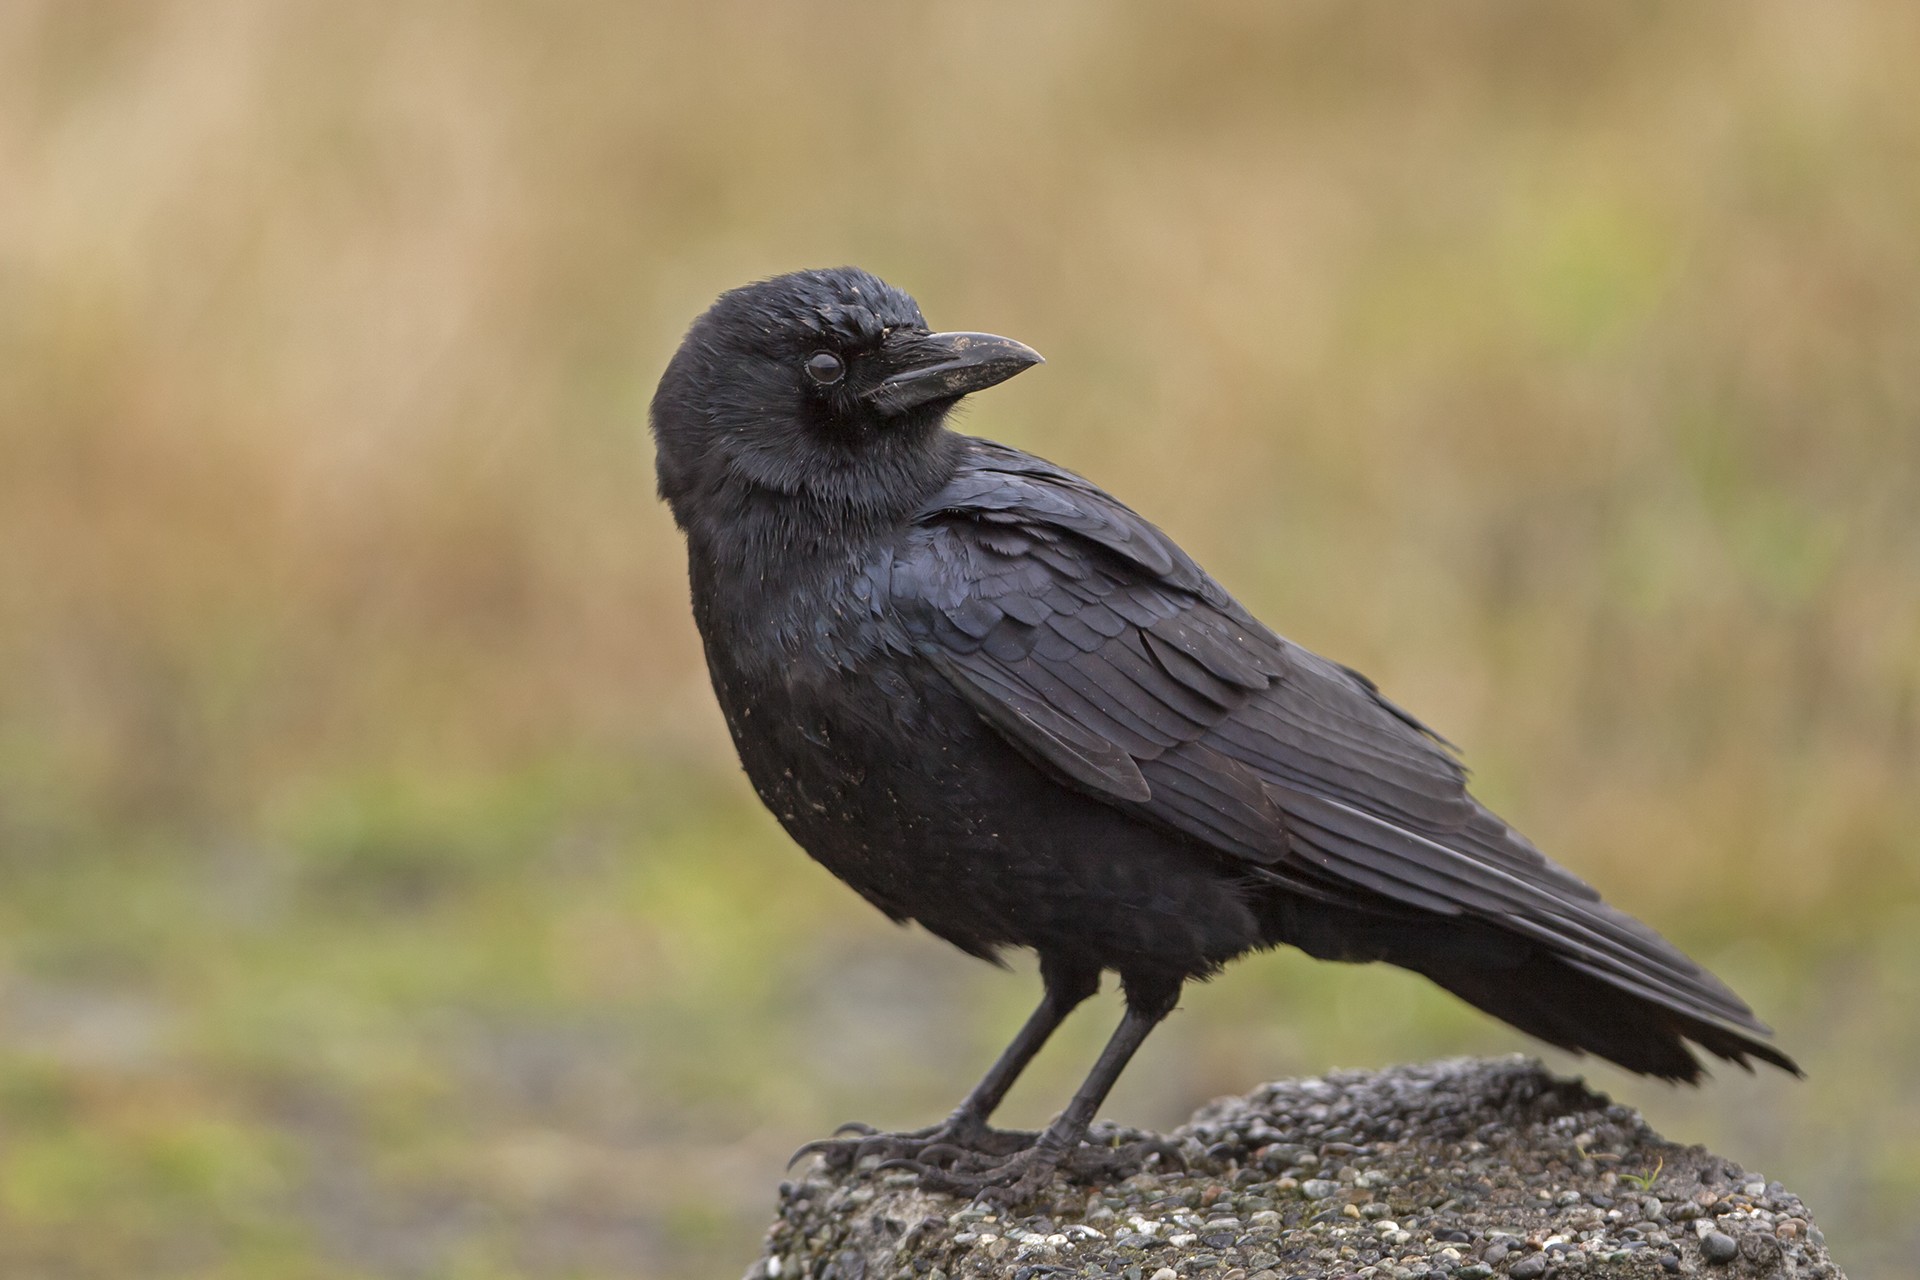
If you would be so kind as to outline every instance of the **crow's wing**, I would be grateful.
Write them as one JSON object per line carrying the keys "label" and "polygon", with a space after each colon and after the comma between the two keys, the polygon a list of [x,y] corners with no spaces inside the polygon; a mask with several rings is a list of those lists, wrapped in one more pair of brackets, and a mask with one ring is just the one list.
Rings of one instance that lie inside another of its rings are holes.
{"label": "crow's wing", "polygon": [[1237,857],[1253,874],[1328,902],[1471,917],[1531,939],[1574,968],[1681,1013],[1766,1034],[1740,998],[1648,928],[1605,904],[1594,890],[1552,862],[1467,793],[1464,770],[1440,740],[1358,674],[1293,645],[1261,625],[1158,529],[1082,478],[1015,450],[978,440],[956,478],[923,507],[888,571],[886,598],[914,645],[1000,734],[1058,780]]}

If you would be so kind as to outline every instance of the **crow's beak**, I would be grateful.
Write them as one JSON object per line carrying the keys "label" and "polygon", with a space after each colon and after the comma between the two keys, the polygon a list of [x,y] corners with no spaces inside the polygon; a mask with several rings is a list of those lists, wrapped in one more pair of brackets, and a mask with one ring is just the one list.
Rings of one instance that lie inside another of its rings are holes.
{"label": "crow's beak", "polygon": [[1034,349],[1014,340],[985,333],[957,332],[901,335],[889,340],[872,364],[880,379],[862,394],[866,402],[883,414],[893,415],[936,400],[954,399],[999,383],[1044,360]]}

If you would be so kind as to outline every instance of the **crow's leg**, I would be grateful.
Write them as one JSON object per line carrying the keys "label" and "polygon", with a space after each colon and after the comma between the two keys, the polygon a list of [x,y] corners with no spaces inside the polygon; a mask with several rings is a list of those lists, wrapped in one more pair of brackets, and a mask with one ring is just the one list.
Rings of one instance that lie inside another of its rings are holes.
{"label": "crow's leg", "polygon": [[1083,1144],[1094,1116],[1135,1052],[1177,1002],[1181,983],[1173,982],[1127,982],[1127,1013],[1069,1104],[1037,1141],[998,1160],[973,1158],[940,1167],[923,1160],[892,1159],[881,1166],[914,1170],[926,1188],[1016,1204],[1030,1199],[1050,1184],[1059,1169],[1083,1175],[1112,1175],[1137,1166],[1151,1153],[1178,1159],[1178,1153],[1167,1144],[1145,1141],[1108,1148]]}
{"label": "crow's leg", "polygon": [[842,1126],[838,1132],[856,1135],[808,1142],[795,1153],[788,1166],[808,1155],[819,1154],[834,1168],[850,1165],[869,1155],[930,1163],[968,1153],[1006,1155],[1030,1145],[1038,1135],[1029,1132],[992,1130],[987,1123],[1021,1073],[1073,1009],[1098,990],[1100,971],[1043,958],[1040,966],[1044,989],[1042,1000],[1004,1052],[945,1122],[930,1128],[902,1134],[881,1133],[857,1124]]}

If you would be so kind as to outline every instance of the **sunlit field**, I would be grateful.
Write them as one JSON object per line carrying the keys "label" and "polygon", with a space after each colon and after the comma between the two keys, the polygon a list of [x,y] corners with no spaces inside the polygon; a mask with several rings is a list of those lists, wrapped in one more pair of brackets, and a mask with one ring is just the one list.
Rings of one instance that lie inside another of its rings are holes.
{"label": "sunlit field", "polygon": [[[1551,852],[1732,981],[1810,1076],[1721,1074],[1695,1094],[1549,1053],[1655,1120],[1801,1192],[1854,1280],[1910,1275],[1920,1235],[1920,9],[1893,0],[1626,6],[1425,5],[335,4],[25,0],[0,6],[0,1275],[69,1278],[720,1277],[752,1261],[788,1151],[845,1119],[914,1126],[944,1115],[1026,1013],[1038,986],[890,925],[793,848],[740,777],[699,661],[678,537],[654,496],[645,402],[684,325],[722,288],[798,266],[859,263],[915,293],[934,324],[1017,336],[1050,362],[963,410],[962,425],[1078,468],[1151,515],[1277,629],[1362,669],[1466,749],[1480,792]],[[1292,1073],[1533,1046],[1412,977],[1270,954],[1194,990],[1115,1092],[1108,1115],[1164,1127],[1209,1097]],[[1078,1015],[1009,1104],[1029,1124],[1060,1106],[1119,1012],[1111,994]]]}

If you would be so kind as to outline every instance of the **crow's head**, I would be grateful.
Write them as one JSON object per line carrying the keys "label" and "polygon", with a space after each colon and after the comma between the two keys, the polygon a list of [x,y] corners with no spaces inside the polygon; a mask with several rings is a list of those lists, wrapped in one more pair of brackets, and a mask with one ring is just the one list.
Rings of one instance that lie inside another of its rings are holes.
{"label": "crow's head", "polygon": [[994,385],[1041,361],[1041,356],[1021,343],[987,334],[930,332],[914,299],[865,271],[843,268],[792,273],[726,292],[692,326],[661,379],[651,410],[660,491],[685,526],[688,504],[736,486],[877,508],[913,496],[905,493],[937,458],[933,444],[947,410],[968,393]]}

